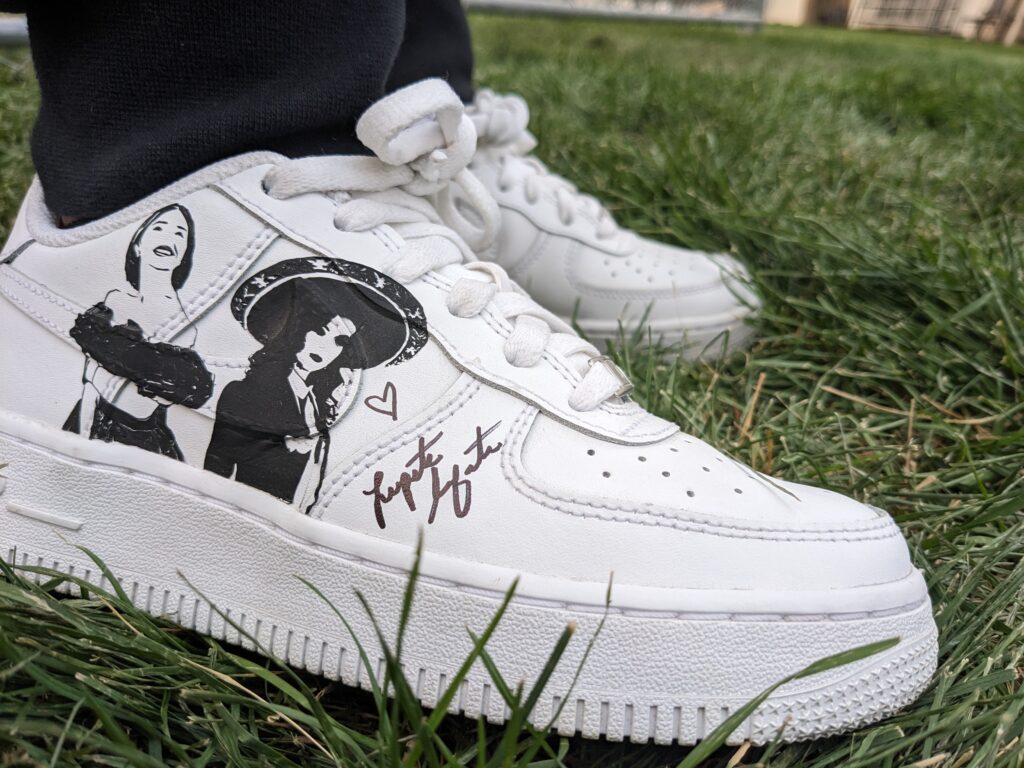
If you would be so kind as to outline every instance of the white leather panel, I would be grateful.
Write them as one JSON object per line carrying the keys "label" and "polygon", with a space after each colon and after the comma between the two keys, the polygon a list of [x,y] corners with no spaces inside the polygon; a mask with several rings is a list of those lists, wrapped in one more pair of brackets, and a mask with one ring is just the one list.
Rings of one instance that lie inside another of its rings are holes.
{"label": "white leather panel", "polygon": [[[423,304],[431,334],[437,338],[460,366],[535,403],[558,417],[576,422],[585,428],[619,439],[639,443],[661,438],[676,431],[676,426],[646,413],[636,405],[606,406],[587,413],[572,411],[567,402],[569,387],[580,379],[565,363],[550,357],[550,364],[517,369],[505,360],[502,345],[512,327],[490,310],[475,318],[457,318],[447,310],[447,292],[452,280],[436,275],[416,281],[407,287]],[[334,202],[324,195],[304,195],[286,200],[276,200],[263,192],[261,182],[267,167],[255,167],[220,184],[224,191],[281,231],[287,239],[323,253],[351,259],[384,271],[395,260],[405,241],[388,229],[359,234],[341,232],[334,225]]]}
{"label": "white leather panel", "polygon": [[81,393],[82,385],[83,358],[79,349],[71,344],[61,342],[48,327],[11,302],[3,293],[4,282],[0,279],[0,408],[30,416],[49,426],[58,428],[63,424]]}
{"label": "white leather panel", "polygon": [[557,356],[545,354],[546,363],[527,367],[515,367],[505,357],[502,344],[513,328],[490,308],[473,318],[457,318],[448,312],[446,303],[450,281],[440,276],[417,281],[413,289],[424,306],[433,334],[461,366],[500,387],[536,404],[556,418],[573,423],[586,430],[625,442],[642,444],[661,439],[676,432],[676,426],[646,412],[634,403],[613,404],[607,403],[591,411],[583,412],[572,409],[567,401],[572,388],[580,379],[580,375]]}
{"label": "white leather panel", "polygon": [[[704,523],[767,531],[822,531],[875,532],[890,525],[876,510],[846,497],[819,489],[783,483],[755,472],[698,439],[681,433],[651,446],[634,446],[602,442],[550,419],[538,418],[522,444],[521,481],[540,493],[562,502],[605,509],[611,513],[650,516],[655,521]],[[550,467],[571,464],[573,472],[551,474]],[[643,497],[638,497],[637,488],[643,488]]]}
{"label": "white leather panel", "polygon": [[[578,212],[571,223],[567,223],[559,217],[556,197],[546,189],[540,190],[535,201],[528,200],[524,192],[523,181],[516,172],[515,166],[504,174],[509,178],[505,187],[498,182],[503,151],[486,148],[481,148],[477,153],[470,168],[487,186],[489,191],[503,210],[515,211],[533,223],[535,227],[550,234],[575,240],[599,251],[610,255],[626,253],[631,247],[632,238],[624,231],[610,238],[597,238],[594,231],[595,221],[582,211]],[[513,164],[524,162],[515,157],[509,157],[507,161]]]}
{"label": "white leather panel", "polygon": [[[327,481],[314,515],[359,533],[413,546],[422,532],[428,550],[472,563],[477,561],[541,575],[602,584],[614,574],[615,584],[694,589],[748,589],[753,583],[765,590],[814,590],[860,586],[904,578],[912,571],[900,532],[887,520],[873,516],[874,529],[848,533],[838,531],[760,532],[746,528],[662,520],[642,514],[611,514],[607,504],[567,504],[529,492],[515,476],[523,434],[538,415],[536,410],[501,392],[485,388],[466,376],[454,385],[450,398],[441,398],[437,410],[390,432],[345,467],[338,467]],[[563,454],[546,468],[548,477],[575,477],[582,467],[562,443]],[[459,488],[458,503],[450,486],[455,471]],[[637,472],[633,494],[645,479]],[[467,467],[479,461],[479,466],[466,475]],[[478,442],[478,426],[485,437]]]}

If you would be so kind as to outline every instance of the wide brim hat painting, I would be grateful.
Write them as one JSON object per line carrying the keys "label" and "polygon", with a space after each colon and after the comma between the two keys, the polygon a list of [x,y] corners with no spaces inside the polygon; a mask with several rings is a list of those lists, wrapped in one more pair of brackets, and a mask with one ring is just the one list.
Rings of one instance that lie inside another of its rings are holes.
{"label": "wide brim hat painting", "polygon": [[421,305],[406,288],[391,278],[367,266],[335,258],[312,257],[286,260],[273,265],[248,278],[236,291],[230,304],[235,319],[260,343],[266,345],[294,322],[297,316],[320,319],[315,325],[322,325],[334,316],[349,319],[356,327],[339,365],[351,369],[367,369],[383,365],[395,365],[411,358],[423,347],[428,337],[425,315]]}

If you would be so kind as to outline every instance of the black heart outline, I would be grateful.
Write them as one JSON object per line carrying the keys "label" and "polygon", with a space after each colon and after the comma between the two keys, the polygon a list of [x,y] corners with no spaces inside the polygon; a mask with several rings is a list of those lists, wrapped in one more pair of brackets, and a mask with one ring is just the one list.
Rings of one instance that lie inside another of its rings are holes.
{"label": "black heart outline", "polygon": [[[381,414],[391,416],[393,421],[397,421],[398,416],[397,409],[397,390],[393,382],[387,381],[382,395],[371,395],[364,398],[364,403],[369,409]],[[371,401],[377,401],[384,404],[390,403],[390,409],[386,410],[372,404]]]}

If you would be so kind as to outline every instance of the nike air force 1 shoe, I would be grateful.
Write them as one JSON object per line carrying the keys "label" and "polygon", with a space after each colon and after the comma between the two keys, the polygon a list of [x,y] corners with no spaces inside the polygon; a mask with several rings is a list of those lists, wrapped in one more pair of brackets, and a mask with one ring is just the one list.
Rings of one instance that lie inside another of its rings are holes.
{"label": "nike air force 1 shoe", "polygon": [[689,360],[712,360],[746,345],[753,337],[751,320],[759,304],[743,265],[731,256],[689,250],[644,238],[618,226],[610,213],[595,198],[581,194],[570,182],[548,170],[531,152],[536,143],[527,129],[529,113],[524,99],[514,95],[500,96],[486,90],[480,92],[468,111],[478,131],[478,148],[470,167],[500,205],[502,225],[499,238],[483,257],[497,262],[543,306],[564,319],[574,321],[587,338],[599,342],[637,335]]}
{"label": "nike air force 1 shoe", "polygon": [[[375,156],[288,159],[272,154],[247,154],[212,165],[115,214],[70,230],[56,227],[37,182],[29,192],[0,260],[0,454],[6,480],[0,499],[0,554],[13,564],[51,568],[102,586],[105,578],[84,550],[98,553],[139,608],[349,684],[368,686],[383,654],[355,592],[359,591],[393,638],[418,540],[423,535],[422,575],[403,648],[403,663],[416,696],[433,705],[471,650],[470,630],[482,632],[516,578],[519,587],[488,648],[505,679],[532,685],[568,623],[577,629],[532,718],[567,735],[692,744],[766,687],[820,658],[875,641],[898,640],[888,651],[780,688],[732,735],[733,740],[803,739],[852,728],[890,714],[917,697],[936,666],[936,631],[924,582],[897,527],[884,512],[830,492],[767,479],[631,402],[623,371],[519,289],[498,265],[472,257],[494,235],[497,207],[465,167],[474,149],[474,126],[447,85],[435,79],[411,86],[369,108],[357,130]],[[499,723],[507,707],[484,667],[476,666],[451,707]],[[371,660],[369,669],[337,615],[301,579],[317,586],[344,614]],[[605,613],[608,617],[575,684],[576,670]]]}

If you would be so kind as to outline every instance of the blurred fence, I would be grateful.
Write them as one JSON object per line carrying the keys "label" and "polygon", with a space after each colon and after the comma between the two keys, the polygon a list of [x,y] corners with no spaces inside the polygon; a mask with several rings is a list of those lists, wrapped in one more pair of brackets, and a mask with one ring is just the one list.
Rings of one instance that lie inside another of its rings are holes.
{"label": "blurred fence", "polygon": [[762,23],[764,15],[764,0],[467,0],[468,7],[473,10],[558,15],[605,17],[670,21],[690,21],[758,25]]}
{"label": "blurred fence", "polygon": [[[1024,41],[1024,0],[463,0],[471,10],[502,12],[739,24],[754,27],[767,23],[792,25],[817,24],[847,25],[853,28],[885,28],[945,34],[1003,42],[1008,45]],[[27,41],[27,27],[23,17],[0,13],[0,45],[24,45]]]}
{"label": "blurred fence", "polygon": [[6,15],[0,15],[0,45],[21,45],[27,42],[27,26],[24,17]]}
{"label": "blurred fence", "polygon": [[[725,23],[758,26],[763,22],[764,0],[463,0],[471,10],[501,12],[604,17]],[[0,14],[0,45],[21,45],[27,43],[27,26],[23,17],[4,14]]]}

